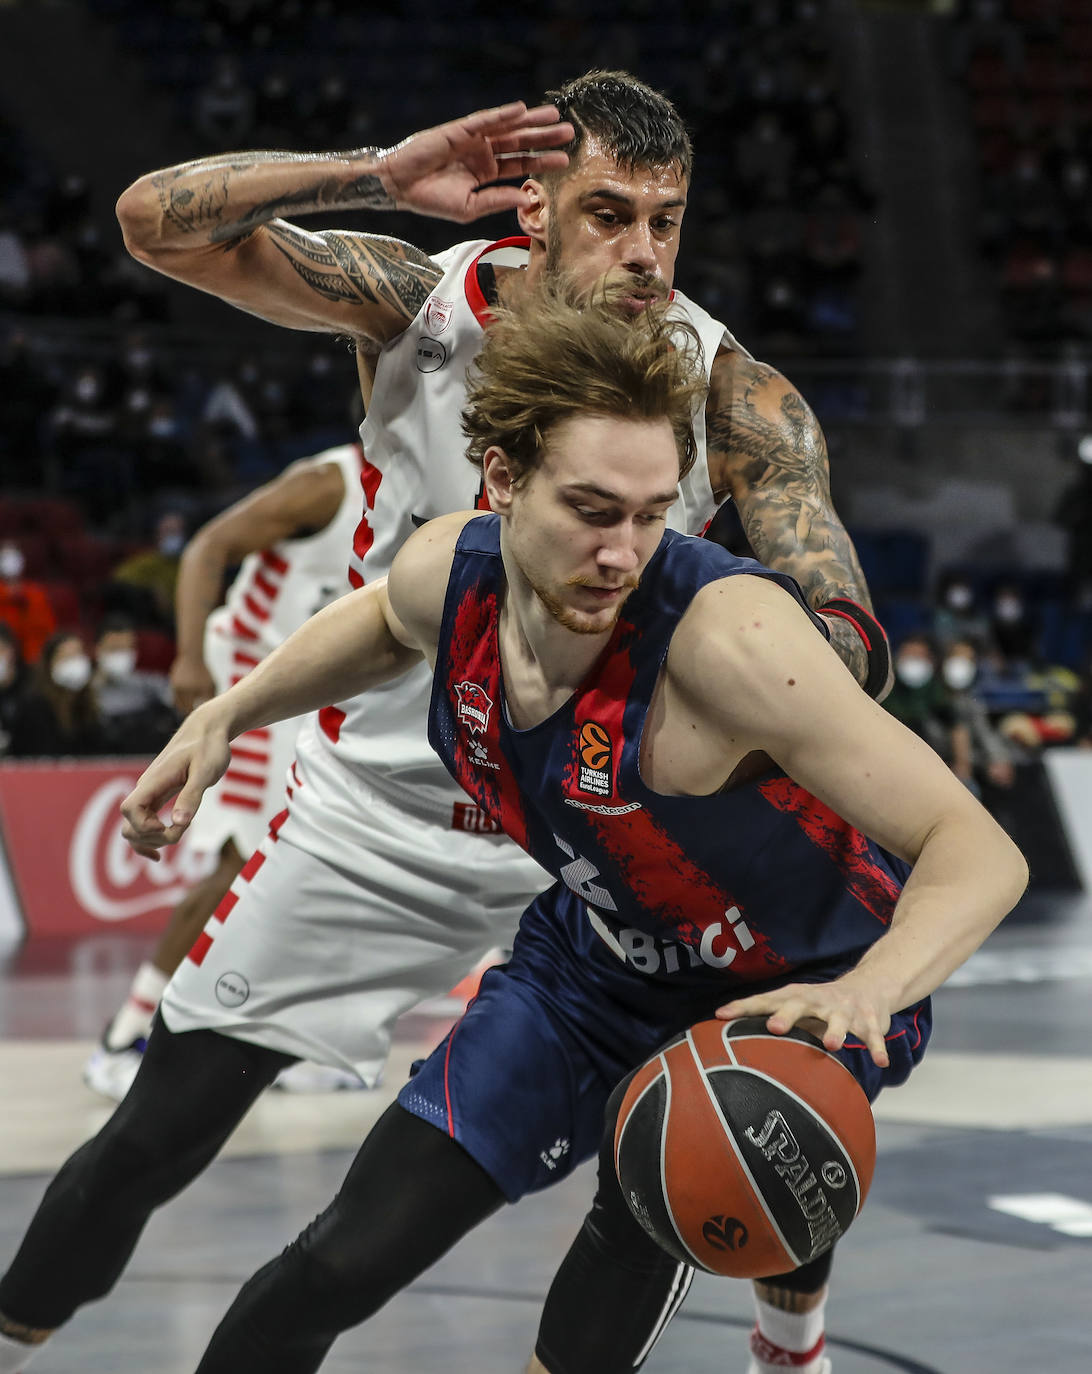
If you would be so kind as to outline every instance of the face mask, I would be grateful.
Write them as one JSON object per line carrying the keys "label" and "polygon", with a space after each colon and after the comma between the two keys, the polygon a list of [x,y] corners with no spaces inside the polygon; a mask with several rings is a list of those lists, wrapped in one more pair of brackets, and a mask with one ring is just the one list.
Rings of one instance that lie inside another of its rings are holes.
{"label": "face mask", "polygon": [[162,537],[158,544],[159,551],[164,555],[170,557],[178,556],[182,551],[185,542],[183,534],[170,534]]}
{"label": "face mask", "polygon": [[1001,621],[1011,623],[1021,619],[1023,614],[1023,604],[1019,599],[1010,597],[1002,597],[996,602],[995,609],[996,616]]}
{"label": "face mask", "polygon": [[135,649],[119,649],[102,652],[98,657],[98,663],[104,675],[111,679],[122,679],[132,674],[136,665],[137,654]]}
{"label": "face mask", "polygon": [[971,588],[961,585],[956,585],[949,588],[946,595],[947,604],[953,609],[959,611],[964,611],[970,608],[973,600],[973,594]]}
{"label": "face mask", "polygon": [[908,687],[913,688],[924,686],[933,678],[934,672],[933,666],[928,660],[915,657],[896,659],[896,674],[899,680]]}
{"label": "face mask", "polygon": [[93,378],[81,378],[76,385],[76,397],[87,404],[97,399],[99,395],[99,383]]}
{"label": "face mask", "polygon": [[25,565],[24,556],[19,548],[10,547],[0,550],[0,577],[9,580],[17,580],[21,575]]}
{"label": "face mask", "polygon": [[90,680],[92,669],[91,659],[86,655],[80,654],[55,662],[51,670],[51,678],[56,685],[74,692],[82,690]]}
{"label": "face mask", "polygon": [[972,660],[966,657],[956,656],[945,660],[942,667],[942,673],[945,683],[952,689],[958,691],[966,690],[974,681],[977,671],[977,664]]}

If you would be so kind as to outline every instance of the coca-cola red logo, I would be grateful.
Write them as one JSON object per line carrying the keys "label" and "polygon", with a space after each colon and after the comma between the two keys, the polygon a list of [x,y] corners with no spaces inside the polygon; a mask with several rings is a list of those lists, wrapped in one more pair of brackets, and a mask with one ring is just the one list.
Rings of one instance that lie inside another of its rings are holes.
{"label": "coca-cola red logo", "polygon": [[76,898],[90,916],[105,922],[126,921],[161,908],[172,908],[193,885],[208,875],[216,859],[213,854],[199,854],[188,845],[186,837],[177,845],[163,849],[158,864],[138,856],[123,837],[119,803],[134,787],[137,778],[115,777],[102,784],[86,802],[73,829],[68,856],[69,883]]}

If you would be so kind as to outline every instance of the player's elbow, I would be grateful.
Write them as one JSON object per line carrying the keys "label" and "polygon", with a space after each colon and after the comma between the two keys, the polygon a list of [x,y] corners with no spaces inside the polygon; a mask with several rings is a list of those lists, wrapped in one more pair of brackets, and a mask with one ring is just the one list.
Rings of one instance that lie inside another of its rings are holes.
{"label": "player's elbow", "polygon": [[148,177],[143,177],[128,187],[116,201],[115,211],[127,251],[137,260],[150,264],[154,263],[157,250],[160,246],[162,218],[158,197]]}

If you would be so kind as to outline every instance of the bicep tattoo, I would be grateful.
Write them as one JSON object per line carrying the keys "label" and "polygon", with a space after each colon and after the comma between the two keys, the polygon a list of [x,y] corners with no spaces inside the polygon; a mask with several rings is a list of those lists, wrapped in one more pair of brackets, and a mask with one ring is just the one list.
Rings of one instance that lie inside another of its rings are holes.
{"label": "bicep tattoo", "polygon": [[351,305],[381,305],[391,310],[407,324],[414,318],[441,276],[435,264],[425,253],[399,240],[331,230],[309,235],[289,224],[279,221],[267,226],[271,239],[299,277],[323,299]]}

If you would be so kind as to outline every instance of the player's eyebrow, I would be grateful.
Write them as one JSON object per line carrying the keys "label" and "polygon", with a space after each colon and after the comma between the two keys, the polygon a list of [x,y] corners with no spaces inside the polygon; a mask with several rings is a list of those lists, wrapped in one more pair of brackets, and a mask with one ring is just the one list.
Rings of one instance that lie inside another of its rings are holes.
{"label": "player's eyebrow", "polygon": [[[626,499],[620,494],[590,482],[573,482],[566,485],[563,490],[569,495],[590,495],[620,505],[626,505]],[[678,499],[678,489],[675,488],[668,492],[651,496],[640,504],[644,506],[669,505]]]}
{"label": "player's eyebrow", "polygon": [[[580,198],[583,203],[593,200],[603,200],[616,203],[627,208],[632,208],[636,202],[636,198],[626,193],[610,187],[597,187],[584,192]],[[660,202],[656,209],[684,208],[687,203],[685,195],[668,200]]]}

